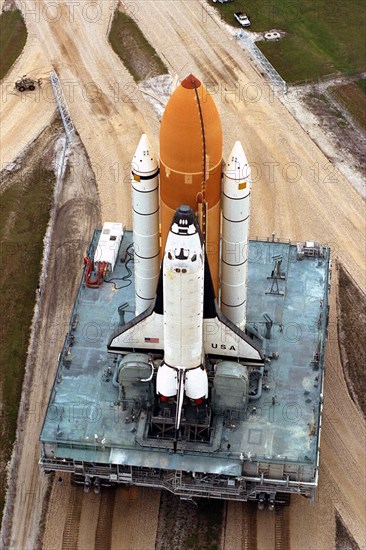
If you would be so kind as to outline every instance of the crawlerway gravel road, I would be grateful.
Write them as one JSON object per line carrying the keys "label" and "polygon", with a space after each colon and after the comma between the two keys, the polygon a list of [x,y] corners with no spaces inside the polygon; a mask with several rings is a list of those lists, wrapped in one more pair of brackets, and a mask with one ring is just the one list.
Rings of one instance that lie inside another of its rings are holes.
{"label": "crawlerway gravel road", "polygon": [[[176,1],[135,0],[127,8],[171,72],[182,78],[192,72],[207,85],[213,94],[223,122],[225,155],[229,153],[235,139],[241,140],[253,169],[251,236],[268,236],[275,230],[278,237],[294,240],[316,239],[333,247],[333,257],[341,260],[361,288],[365,291],[364,266],[365,209],[363,200],[345,177],[337,172],[279,100],[271,93],[268,85],[217,19],[211,16],[212,7],[198,0]],[[24,63],[54,66],[67,90],[71,116],[95,171],[103,220],[117,220],[129,225],[131,220],[128,166],[141,133],[147,132],[157,149],[158,143],[158,119],[109,45],[106,36],[110,19],[117,2],[105,0],[81,3],[37,1],[25,0],[19,3],[24,11],[31,39],[8,80],[29,69]],[[323,430],[319,497],[315,505],[295,498],[289,516],[291,549],[334,549],[335,527],[335,511],[339,512],[348,529],[361,548],[365,546],[364,486],[362,435],[365,427],[362,415],[349,397],[340,365],[333,307],[327,362],[325,417]],[[65,484],[52,487],[43,548],[49,549],[67,547],[89,548],[98,547],[101,535],[100,528],[107,504],[98,496],[93,504],[90,496],[75,495],[74,490]],[[37,463],[37,438],[26,436],[35,432],[33,416],[24,427],[25,434],[19,466],[11,536],[11,549],[34,548],[41,516],[43,493],[33,489],[42,485]],[[118,490],[111,508],[114,512],[110,520],[111,535],[108,545],[112,548],[154,548],[159,502],[159,492]],[[10,94],[7,101],[1,103],[3,155],[4,162],[11,162],[50,119],[54,106],[42,96],[40,102]],[[224,546],[229,550],[243,549],[248,521],[238,505],[228,504]],[[274,548],[276,533],[274,515],[257,516],[257,547]],[[30,407],[43,402],[42,364],[36,363]],[[48,386],[53,379],[58,349],[48,366]],[[56,279],[47,283],[54,286],[63,285],[68,281]],[[71,537],[66,527],[77,524],[76,534]],[[42,339],[47,336],[47,324],[43,324]],[[25,136],[22,131],[25,126],[29,133]],[[53,309],[47,315],[58,315]]]}

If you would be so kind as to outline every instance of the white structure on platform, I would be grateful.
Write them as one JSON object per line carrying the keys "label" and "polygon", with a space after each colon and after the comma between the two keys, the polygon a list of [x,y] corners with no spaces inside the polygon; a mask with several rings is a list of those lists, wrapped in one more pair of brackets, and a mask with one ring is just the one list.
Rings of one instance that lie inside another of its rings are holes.
{"label": "white structure on platform", "polygon": [[105,222],[103,226],[102,230],[94,256],[94,264],[97,265],[104,263],[106,271],[113,271],[114,269],[123,234],[123,228],[121,223]]}

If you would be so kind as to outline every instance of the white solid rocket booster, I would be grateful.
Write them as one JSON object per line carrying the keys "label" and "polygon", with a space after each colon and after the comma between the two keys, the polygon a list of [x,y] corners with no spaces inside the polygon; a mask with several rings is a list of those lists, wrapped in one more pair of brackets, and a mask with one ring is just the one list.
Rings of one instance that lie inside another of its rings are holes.
{"label": "white solid rocket booster", "polygon": [[135,295],[136,303],[135,310],[136,316],[146,310],[154,300],[159,273],[160,262],[159,257],[159,195],[158,191],[159,181],[159,170],[157,162],[147,136],[143,133],[132,161],[131,172],[133,219],[134,257],[135,277]]}
{"label": "white solid rocket booster", "polygon": [[237,141],[234,145],[224,172],[223,183],[222,208],[222,249],[221,272],[221,311],[236,325],[244,331],[246,319],[248,248],[248,240],[251,180],[250,169],[241,143]]}

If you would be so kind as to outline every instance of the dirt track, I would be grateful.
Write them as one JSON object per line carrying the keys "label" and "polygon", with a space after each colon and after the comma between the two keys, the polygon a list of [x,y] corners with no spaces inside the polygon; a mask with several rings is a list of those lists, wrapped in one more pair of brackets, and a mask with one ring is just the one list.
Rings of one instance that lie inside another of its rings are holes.
{"label": "dirt track", "polygon": [[[251,230],[252,235],[266,236],[276,231],[277,236],[299,240],[313,238],[333,246],[333,255],[340,258],[360,286],[364,291],[364,202],[346,179],[339,173],[333,171],[330,164],[280,102],[270,94],[268,87],[232,39],[210,16],[199,1],[190,0],[185,2],[134,2],[135,16],[144,33],[172,71],[182,77],[192,71],[212,90],[222,118],[226,155],[235,139],[241,140],[257,176],[253,184]],[[75,6],[73,23],[64,2],[59,1],[61,18],[57,23],[43,17],[36,23],[34,16],[27,14],[26,20],[33,43],[28,43],[20,63],[29,55],[28,65],[39,61],[55,66],[62,80],[75,94],[69,96],[70,112],[96,172],[103,220],[114,219],[130,225],[130,198],[128,182],[128,166],[140,134],[145,130],[157,145],[158,123],[155,115],[139,93],[128,74],[109,47],[105,36],[114,2],[89,2],[100,8],[101,16],[97,22],[89,22],[80,9]],[[330,338],[328,347],[325,401],[325,418],[323,426],[319,500],[313,507],[306,500],[295,499],[289,514],[291,549],[333,548],[335,528],[334,509],[338,510],[351,533],[361,547],[365,546],[364,497],[362,479],[364,419],[348,395],[339,358],[335,319],[335,302],[333,293]],[[18,486],[26,480],[27,492],[16,499],[11,547],[19,549],[33,547],[37,534],[42,499],[36,497],[40,482],[37,465],[39,422],[31,417],[25,427],[26,439]],[[111,546],[117,549],[122,516],[126,525],[135,520],[135,529],[143,537],[136,542],[134,530],[127,530],[126,548],[133,542],[143,548],[153,547],[154,531],[157,525],[158,493],[137,492],[136,500],[126,507],[124,495],[115,499]],[[3,119],[4,162],[14,159],[28,141],[25,137],[16,141],[14,134],[20,125],[29,127],[29,140],[33,139],[51,115],[54,105],[36,103],[31,109],[17,97],[12,97],[0,106]],[[52,330],[50,319],[56,310],[64,323],[68,318],[76,280],[70,282],[63,271],[67,225],[60,224],[57,234],[50,274],[57,273],[56,295],[49,299],[42,329],[47,336]],[[65,507],[73,490],[65,484],[53,488],[45,536],[45,548],[60,547],[67,518]],[[62,341],[62,332],[52,348],[40,346],[35,363],[36,375],[31,397],[42,413],[48,394],[43,388],[52,382],[56,356]],[[227,550],[244,549],[242,538],[237,536],[238,528],[244,535],[248,530],[248,519],[241,506],[228,504],[225,540]],[[78,548],[88,548],[97,537],[89,526],[91,508],[96,515],[88,495],[74,505],[80,514]],[[263,515],[257,521],[258,548],[272,547],[276,533],[275,517],[266,522]],[[80,245],[81,218],[90,213],[83,201],[73,218],[78,238],[72,247],[73,258],[79,262],[83,251]],[[76,187],[69,191],[76,197],[80,195],[97,204],[96,190],[92,187],[79,189],[76,177]],[[93,216],[87,217],[88,235],[83,231],[82,242],[86,243],[98,216],[94,210]],[[26,0],[27,9],[35,9],[35,3]],[[66,496],[57,503],[57,496],[61,491]],[[82,165],[78,175],[83,179]],[[54,543],[49,539],[55,533]],[[172,29],[167,37],[166,28]]]}
{"label": "dirt track", "polygon": [[[55,109],[55,102],[53,96],[45,91],[32,93],[27,92],[23,94],[14,90],[14,84],[17,79],[24,74],[28,74],[32,78],[47,77],[51,68],[50,64],[43,51],[36,30],[27,24],[28,32],[28,38],[25,48],[7,76],[3,80],[0,87],[1,98],[0,105],[1,128],[0,137],[1,161],[0,169],[13,160],[23,151],[26,146],[34,140],[49,123]],[[3,0],[0,1],[0,11],[3,5]]]}

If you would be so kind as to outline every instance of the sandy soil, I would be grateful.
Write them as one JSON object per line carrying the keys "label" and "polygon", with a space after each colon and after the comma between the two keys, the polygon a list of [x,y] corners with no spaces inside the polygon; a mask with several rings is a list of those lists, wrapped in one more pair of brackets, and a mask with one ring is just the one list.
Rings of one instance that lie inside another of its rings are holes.
{"label": "sandy soil", "polygon": [[[329,82],[323,85],[310,87],[305,85],[303,90],[299,87],[290,88],[288,95],[282,98],[283,102],[298,121],[331,162],[333,167],[333,174],[342,173],[360,194],[365,198],[366,194],[365,180],[366,168],[365,159],[366,135],[356,124],[345,109],[333,98],[327,87]],[[338,84],[338,79],[334,81]]]}
{"label": "sandy soil", "polygon": [[[0,170],[15,159],[41,132],[50,122],[55,109],[55,101],[47,84],[40,90],[38,89],[34,92],[26,92],[22,94],[14,89],[14,83],[21,76],[25,74],[32,78],[47,78],[51,69],[51,66],[43,51],[35,30],[28,25],[28,39],[25,47],[21,55],[15,63],[11,70],[1,82],[0,89],[0,117],[1,121],[0,134]],[[0,5],[1,11],[3,1]]]}
{"label": "sandy soil", "polygon": [[[133,15],[148,39],[171,70],[181,78],[191,71],[204,81],[213,94],[222,118],[226,156],[237,138],[242,140],[254,173],[251,235],[267,236],[275,230],[277,236],[294,240],[315,239],[333,246],[333,257],[339,257],[361,288],[365,290],[364,267],[364,246],[365,224],[363,200],[346,178],[333,167],[280,101],[273,94],[233,39],[209,15],[210,8],[197,0],[148,2],[140,0],[133,3]],[[91,2],[101,17],[91,23],[92,10],[87,14],[75,6],[73,22],[65,2],[59,1],[60,20],[52,22],[50,15],[36,23],[30,14],[26,16],[27,25],[38,41],[34,46],[57,70],[68,91],[69,108],[75,125],[84,143],[96,174],[103,218],[130,223],[130,197],[128,181],[128,165],[141,132],[145,130],[158,146],[158,121],[116,56],[110,49],[105,36],[115,2]],[[291,548],[333,548],[335,533],[334,509],[338,510],[347,527],[360,546],[364,545],[363,441],[364,421],[348,394],[340,363],[334,314],[334,292],[330,337],[328,346],[324,428],[322,442],[322,469],[319,501],[312,506],[304,500],[296,500],[290,511]],[[56,234],[50,267],[50,279],[61,282],[45,292],[42,334],[51,334],[58,320],[62,325],[53,346],[39,346],[34,362],[36,383],[31,391],[31,398],[41,412],[49,394],[43,390],[52,383],[57,353],[60,348],[77,280],[70,280],[62,270],[66,257],[80,263],[82,251],[97,220],[97,210],[90,211],[89,204],[96,205],[96,188],[81,183],[85,180],[79,172],[80,178],[75,178],[68,206],[61,209],[65,217]],[[11,548],[31,548],[36,537],[41,507],[34,495],[41,485],[37,464],[39,450],[37,444],[40,423],[28,418],[20,479],[25,481],[30,490],[16,497]],[[124,524],[130,543],[154,547],[159,493],[136,490],[136,501],[126,505],[122,490],[115,498],[111,546],[120,549]],[[36,110],[28,111],[18,99],[1,105],[5,115],[7,162],[20,150],[14,138],[14,127],[25,124],[32,128],[39,123]],[[78,537],[86,535],[89,544],[92,538],[84,522],[90,522],[84,506],[91,506],[83,499],[76,513],[80,519]],[[45,537],[64,516],[62,505],[58,517],[51,515],[57,498],[52,493]],[[237,505],[228,505],[227,525],[235,526],[240,511]],[[274,537],[260,519],[257,526],[258,540]],[[227,549],[235,548],[233,530],[226,530]],[[31,10],[46,3],[29,0],[24,3]],[[241,513],[243,535],[248,529],[248,522]],[[85,216],[87,230],[80,234],[83,225],[78,218]],[[68,214],[73,221],[72,232],[78,236],[71,239]],[[129,526],[138,520],[138,533]],[[39,115],[45,117],[45,111],[37,104]],[[59,546],[59,536],[53,543]]]}
{"label": "sandy soil", "polygon": [[[265,530],[260,527],[262,519],[261,514],[257,514],[255,505],[229,501],[227,503],[223,542],[223,548],[227,550],[254,550],[261,548],[267,550],[268,546],[267,541],[273,546],[273,538],[274,532],[273,515],[268,517],[269,522]],[[259,530],[258,535],[258,545],[257,542],[257,525]],[[264,516],[267,517],[266,511]],[[263,545],[263,538],[265,542]]]}
{"label": "sandy soil", "polygon": [[[63,482],[60,486],[56,478],[54,482],[51,494],[50,503],[48,510],[47,518],[43,540],[43,548],[50,550],[62,549],[63,532],[66,521],[71,492],[75,489],[70,485],[70,476],[63,475]],[[51,524],[52,528],[49,527]]]}
{"label": "sandy soil", "polygon": [[336,545],[335,550],[359,550],[358,546],[354,540],[350,535],[343,523],[338,514],[336,520]]}
{"label": "sandy soil", "polygon": [[111,550],[130,550],[133,548],[140,548],[146,550],[153,550],[155,547],[155,543],[159,511],[160,491],[145,489],[147,488],[127,488],[120,487],[117,491],[113,516],[113,527],[111,545]]}
{"label": "sandy soil", "polygon": [[[49,61],[55,68],[61,79],[71,116],[89,155],[97,180],[100,197],[103,220],[121,221],[126,225],[131,225],[130,192],[128,184],[130,163],[141,133],[157,131],[157,122],[154,113],[142,100],[139,92],[131,77],[107,42],[106,34],[116,1],[90,2],[85,10],[83,5],[72,10],[67,2],[58,2],[57,7],[48,7],[48,18],[42,12],[39,21],[35,22],[33,17],[26,17],[27,24],[37,35],[45,55]],[[29,10],[41,8],[46,2],[29,1],[24,2]]]}

